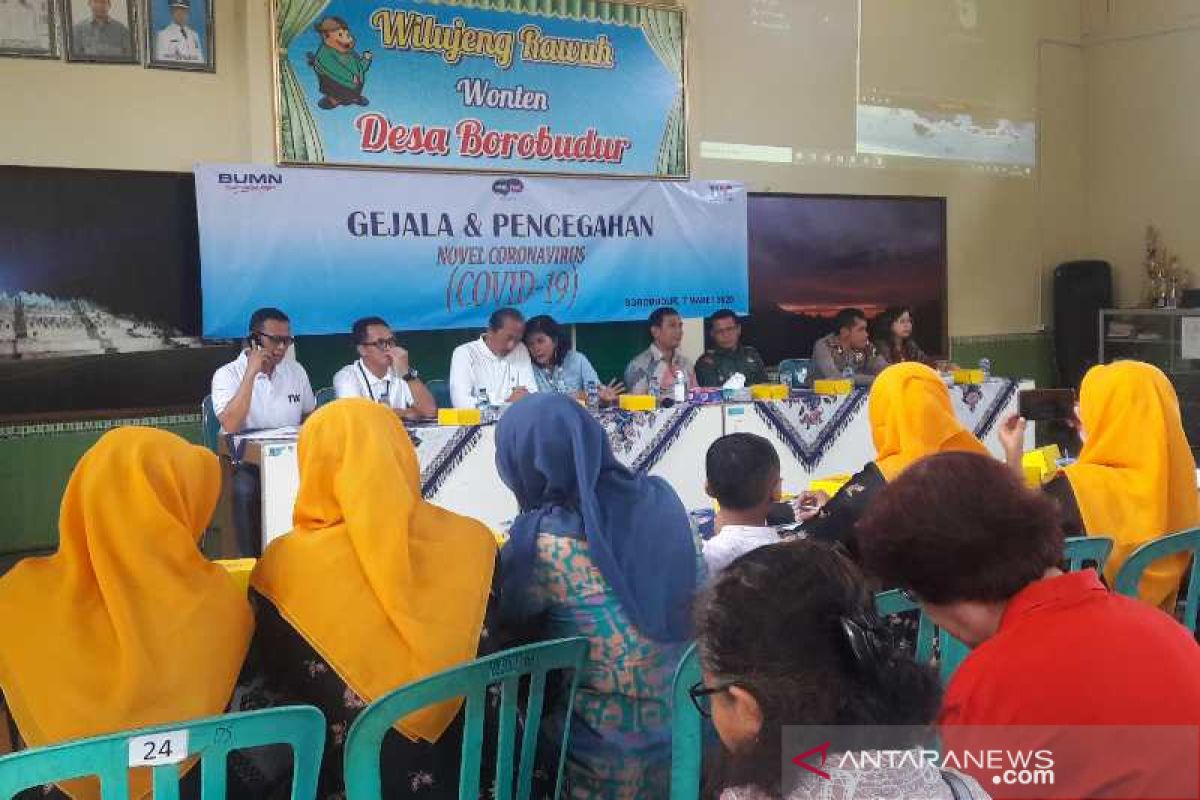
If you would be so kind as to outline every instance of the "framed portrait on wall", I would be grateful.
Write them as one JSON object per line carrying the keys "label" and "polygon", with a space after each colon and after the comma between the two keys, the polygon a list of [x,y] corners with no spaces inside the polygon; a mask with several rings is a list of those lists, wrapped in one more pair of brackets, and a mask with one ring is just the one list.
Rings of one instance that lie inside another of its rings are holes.
{"label": "framed portrait on wall", "polygon": [[155,68],[214,72],[215,68],[213,0],[145,0],[145,39],[146,67]]}
{"label": "framed portrait on wall", "polygon": [[48,58],[56,58],[59,54],[57,31],[57,11],[53,0],[0,0],[0,55]]}
{"label": "framed portrait on wall", "polygon": [[135,34],[136,20],[133,0],[62,0],[64,42],[67,60],[72,61],[100,63],[138,63],[137,43]]}

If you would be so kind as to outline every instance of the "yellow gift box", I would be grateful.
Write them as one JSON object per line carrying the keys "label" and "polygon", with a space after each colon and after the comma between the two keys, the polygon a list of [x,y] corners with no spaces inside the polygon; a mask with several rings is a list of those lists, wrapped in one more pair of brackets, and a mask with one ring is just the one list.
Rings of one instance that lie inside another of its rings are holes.
{"label": "yellow gift box", "polygon": [[626,394],[619,397],[619,406],[622,410],[631,411],[651,411],[655,409],[657,404],[655,398],[650,395],[636,395]]}
{"label": "yellow gift box", "polygon": [[250,577],[256,563],[256,558],[243,558],[241,559],[218,560],[214,562],[221,566],[230,574],[238,588],[244,592],[248,592]]}
{"label": "yellow gift box", "polygon": [[482,420],[481,410],[472,408],[444,408],[438,410],[438,425],[453,426],[481,425]]}
{"label": "yellow gift box", "polygon": [[820,491],[831,497],[837,493],[845,484],[849,482],[852,476],[848,474],[836,474],[811,480],[807,490],[815,492]]}
{"label": "yellow gift box", "polygon": [[955,384],[962,385],[974,385],[983,383],[985,379],[984,371],[976,369],[961,369],[953,371],[953,376]]}
{"label": "yellow gift box", "polygon": [[1022,457],[1022,468],[1028,484],[1037,487],[1054,477],[1058,470],[1057,462],[1061,459],[1061,451],[1057,445],[1048,445],[1026,453]]}
{"label": "yellow gift box", "polygon": [[840,395],[849,394],[853,388],[853,381],[845,379],[818,379],[813,381],[813,391],[818,394],[827,395]]}
{"label": "yellow gift box", "polygon": [[752,398],[756,400],[783,400],[788,398],[789,394],[789,390],[787,386],[783,384],[755,384],[750,387]]}

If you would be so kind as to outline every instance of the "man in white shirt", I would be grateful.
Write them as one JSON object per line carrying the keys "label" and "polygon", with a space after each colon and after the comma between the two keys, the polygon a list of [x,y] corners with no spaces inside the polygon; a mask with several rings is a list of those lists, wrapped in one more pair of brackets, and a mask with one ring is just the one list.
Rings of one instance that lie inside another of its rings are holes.
{"label": "man in white shirt", "polygon": [[199,36],[195,30],[187,25],[191,9],[191,0],[170,0],[169,5],[173,21],[160,30],[156,36],[154,53],[155,60],[203,64],[204,58]]}
{"label": "man in white shirt", "polygon": [[714,524],[714,536],[703,544],[703,555],[711,578],[742,555],[759,547],[782,541],[776,529],[767,525],[768,512],[781,498],[781,468],[778,454],[770,442],[763,437],[747,433],[734,433],[719,438],[709,448],[706,455],[706,493],[717,501],[719,508]]}
{"label": "man in white shirt", "polygon": [[[288,316],[277,308],[260,308],[251,315],[245,349],[236,360],[219,368],[212,379],[212,405],[224,432],[229,432],[300,425],[304,417],[315,409],[315,400],[307,373],[299,363],[284,358],[294,341]],[[255,465],[239,463],[233,473],[233,516],[242,555],[254,557],[261,553],[261,499],[258,469]]]}
{"label": "man in white shirt", "polygon": [[333,386],[338,398],[361,397],[389,405],[402,420],[436,417],[437,405],[431,393],[421,380],[418,372],[411,367],[408,351],[398,345],[388,324],[380,317],[368,317],[357,320],[353,325],[352,335],[361,359],[338,370],[333,379]]}
{"label": "man in white shirt", "polygon": [[529,354],[522,341],[525,325],[523,316],[515,308],[501,308],[491,315],[487,331],[479,339],[457,347],[452,356],[449,380],[449,387],[452,404],[455,408],[472,408],[478,406],[479,390],[486,391],[488,402],[492,405],[515,402],[528,394],[537,392],[537,384]]}

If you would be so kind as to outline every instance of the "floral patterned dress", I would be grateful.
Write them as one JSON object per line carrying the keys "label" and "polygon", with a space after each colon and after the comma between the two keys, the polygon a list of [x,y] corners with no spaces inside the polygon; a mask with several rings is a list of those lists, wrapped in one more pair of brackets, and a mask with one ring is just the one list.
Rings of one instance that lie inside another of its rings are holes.
{"label": "floral patterned dress", "polygon": [[[280,614],[270,601],[251,590],[251,602],[255,609],[256,629],[239,693],[238,710],[292,704],[311,704],[322,710],[327,722],[325,749],[318,781],[317,800],[340,800],[344,795],[343,760],[345,741],[353,722],[367,705],[315,650]],[[463,724],[462,712],[437,742],[411,741],[393,729],[384,737],[381,756],[383,798],[419,798],[423,800],[458,797]],[[281,758],[256,758],[255,766],[259,773],[260,797],[279,795],[290,774],[290,755],[285,751]],[[484,752],[482,792],[487,794],[495,758]],[[482,630],[481,649],[486,645],[487,629]],[[485,735],[485,742],[495,738]]]}
{"label": "floral patterned dress", "polygon": [[[670,693],[673,676],[687,643],[664,644],[647,639],[631,623],[605,579],[588,555],[588,544],[581,538],[543,533],[538,536],[536,561],[529,589],[531,606],[541,612],[542,623],[535,635],[540,640],[584,635],[590,644],[576,697],[564,778],[564,797],[597,800],[668,797],[669,790],[671,726]],[[543,741],[557,744],[567,723],[564,693],[551,693],[542,725]],[[704,569],[697,545],[698,577],[703,578]]]}

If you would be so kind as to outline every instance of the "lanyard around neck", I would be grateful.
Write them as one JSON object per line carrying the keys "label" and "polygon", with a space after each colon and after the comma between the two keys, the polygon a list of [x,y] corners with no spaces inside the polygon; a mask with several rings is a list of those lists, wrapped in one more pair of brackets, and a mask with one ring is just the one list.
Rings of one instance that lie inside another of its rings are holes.
{"label": "lanyard around neck", "polygon": [[357,365],[364,384],[365,390],[372,401],[383,402],[390,403],[390,390],[391,380],[384,380],[384,390],[381,397],[376,398],[371,387],[371,383],[365,370],[361,359]]}

